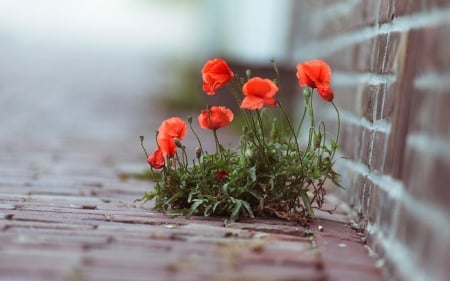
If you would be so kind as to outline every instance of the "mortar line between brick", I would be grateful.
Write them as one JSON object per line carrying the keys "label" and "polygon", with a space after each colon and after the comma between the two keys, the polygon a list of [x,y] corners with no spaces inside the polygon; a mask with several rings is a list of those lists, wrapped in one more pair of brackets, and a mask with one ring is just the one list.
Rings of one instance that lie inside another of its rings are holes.
{"label": "mortar line between brick", "polygon": [[434,9],[421,13],[395,18],[390,22],[379,25],[370,26],[354,31],[342,34],[312,43],[300,46],[294,56],[298,60],[303,60],[313,57],[311,56],[320,57],[329,55],[344,48],[373,38],[379,35],[384,35],[393,32],[404,32],[415,29],[436,26],[442,24],[450,24],[450,17],[448,16],[450,12],[450,6],[446,7],[447,8]]}
{"label": "mortar line between brick", "polygon": [[[372,122],[363,117],[360,117],[348,111],[341,111],[341,120],[345,123],[362,126],[363,127],[370,130],[375,131],[382,132],[388,134],[392,131],[391,130],[392,124],[388,122],[385,120],[375,120]],[[331,112],[326,114],[327,119],[329,119],[334,118],[334,117]]]}
{"label": "mortar line between brick", "polygon": [[446,216],[446,211],[440,207],[426,202],[422,200],[420,201],[414,198],[412,195],[405,191],[405,187],[403,183],[389,176],[380,174],[376,171],[370,171],[367,166],[362,163],[345,159],[341,159],[340,162],[344,162],[344,165],[353,169],[373,182],[390,197],[398,202],[403,202],[408,211],[414,216],[418,218],[418,221],[424,221],[433,226],[439,227],[441,234],[450,236],[450,222]]}
{"label": "mortar line between brick", "polygon": [[436,136],[432,136],[421,133],[412,133],[407,136],[407,145],[418,149],[424,152],[433,154],[433,156],[445,159],[450,159],[450,144],[447,138]]}
{"label": "mortar line between brick", "polygon": [[340,86],[365,84],[372,85],[378,85],[389,84],[395,82],[398,75],[385,73],[381,74],[369,73],[371,72],[364,73],[346,72],[342,72],[336,71],[338,72],[333,72],[332,77],[333,81],[333,85],[340,85]]}
{"label": "mortar line between brick", "polygon": [[327,5],[323,7],[318,11],[313,13],[312,17],[319,17],[325,20],[322,21],[318,21],[323,25],[327,23],[338,16],[345,15],[353,10],[355,5],[358,4],[359,0],[347,0],[345,1],[341,1],[337,3]]}
{"label": "mortar line between brick", "polygon": [[[423,265],[419,265],[414,258],[417,257],[416,252],[409,250],[405,245],[405,244],[395,239],[386,237],[377,225],[368,223],[367,228],[367,233],[376,239],[380,244],[384,251],[385,255],[389,261],[395,264],[395,269],[400,271],[403,277],[407,278],[404,280],[419,281],[424,281],[429,280],[429,276],[433,276],[422,271],[418,271],[417,268],[419,266],[423,267]],[[405,257],[409,257],[406,260]]]}
{"label": "mortar line between brick", "polygon": [[450,94],[450,73],[449,73],[428,72],[421,75],[414,80],[414,85],[417,89],[424,90],[430,90],[427,94],[437,91],[443,91],[447,90],[445,94]]}

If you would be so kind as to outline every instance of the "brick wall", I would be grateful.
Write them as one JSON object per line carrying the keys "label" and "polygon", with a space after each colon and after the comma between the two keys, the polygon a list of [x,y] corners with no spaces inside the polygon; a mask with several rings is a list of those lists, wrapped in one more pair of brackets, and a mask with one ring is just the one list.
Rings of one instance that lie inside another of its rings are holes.
{"label": "brick wall", "polygon": [[[313,58],[325,59],[333,69],[333,85],[335,92],[335,101],[342,114],[342,154],[351,158],[337,162],[346,190],[340,193],[340,197],[351,207],[360,222],[366,229],[369,244],[384,262],[392,280],[446,280],[450,274],[450,41],[450,0],[312,0],[292,2],[292,38],[289,43],[288,61],[297,62]],[[328,104],[316,102],[322,118],[332,121],[336,117]]]}

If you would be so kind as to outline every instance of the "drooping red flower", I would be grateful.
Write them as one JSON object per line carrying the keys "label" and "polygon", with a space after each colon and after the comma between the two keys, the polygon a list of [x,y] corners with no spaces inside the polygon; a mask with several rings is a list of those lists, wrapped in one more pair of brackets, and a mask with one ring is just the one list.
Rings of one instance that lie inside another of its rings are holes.
{"label": "drooping red flower", "polygon": [[149,154],[147,161],[152,168],[159,169],[163,168],[165,164],[165,160],[162,152],[160,148],[157,148],[150,156]]}
{"label": "drooping red flower", "polygon": [[223,171],[220,171],[216,172],[215,177],[218,179],[223,179],[227,177],[228,177],[229,173],[228,175],[228,172],[221,170]]}
{"label": "drooping red flower", "polygon": [[224,106],[213,106],[208,109],[202,110],[198,118],[198,123],[201,128],[206,129],[216,130],[220,128],[224,127],[230,124],[234,116],[232,111],[228,108]]}
{"label": "drooping red flower", "polygon": [[176,151],[176,146],[174,142],[174,138],[181,140],[185,137],[187,133],[187,129],[186,124],[181,118],[176,117],[172,117],[163,121],[158,131],[157,142],[160,149],[164,157],[173,157]]}
{"label": "drooping red flower", "polygon": [[259,77],[255,77],[248,80],[243,86],[242,90],[245,97],[241,103],[240,107],[244,109],[251,109],[249,110],[261,109],[265,105],[272,106],[276,106],[276,101],[274,98],[278,91],[278,87],[269,79],[264,79]]}
{"label": "drooping red flower", "polygon": [[234,74],[229,67],[226,61],[219,58],[216,58],[212,60],[208,60],[205,64],[202,69],[203,89],[208,95],[215,95],[216,90],[228,83],[234,76]]}
{"label": "drooping red flower", "polygon": [[331,69],[328,64],[321,60],[311,60],[297,65],[297,71],[296,75],[299,80],[299,84],[301,87],[308,86],[312,88],[316,88],[319,95],[325,100],[329,102],[333,101],[334,95],[333,91],[331,87]]}

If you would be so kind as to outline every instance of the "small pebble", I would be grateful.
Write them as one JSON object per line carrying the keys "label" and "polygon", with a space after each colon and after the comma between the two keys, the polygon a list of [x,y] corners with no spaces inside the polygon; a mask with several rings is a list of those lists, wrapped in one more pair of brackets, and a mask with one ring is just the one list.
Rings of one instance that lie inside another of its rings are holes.
{"label": "small pebble", "polygon": [[176,227],[176,225],[174,224],[166,224],[163,226],[169,229],[177,228]]}

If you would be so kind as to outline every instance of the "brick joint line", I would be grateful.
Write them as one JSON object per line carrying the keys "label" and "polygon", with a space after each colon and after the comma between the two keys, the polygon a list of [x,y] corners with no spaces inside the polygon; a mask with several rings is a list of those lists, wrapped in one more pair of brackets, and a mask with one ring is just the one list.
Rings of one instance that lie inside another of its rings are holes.
{"label": "brick joint line", "polygon": [[[394,18],[392,22],[367,27],[354,31],[341,34],[312,43],[301,46],[294,56],[299,60],[309,59],[312,56],[321,57],[329,55],[337,51],[347,47],[373,38],[379,35],[385,35],[394,32],[405,32],[410,30],[441,25],[442,24],[450,24],[450,17],[448,16],[450,12],[450,5],[449,7],[438,9],[434,9],[424,12],[396,18]],[[329,47],[333,45],[333,49]]]}
{"label": "brick joint line", "polygon": [[[378,186],[382,190],[397,202],[403,202],[408,211],[410,211],[412,215],[419,219],[416,221],[425,221],[436,228],[443,235],[449,237],[450,235],[450,222],[444,214],[446,214],[445,210],[436,205],[430,204],[422,200],[420,201],[413,197],[412,195],[405,191],[405,187],[403,183],[389,176],[380,174],[378,171],[372,171],[364,164],[360,162],[343,159],[338,162],[344,162],[345,167],[352,169],[368,179]],[[442,225],[446,223],[446,225]]]}

